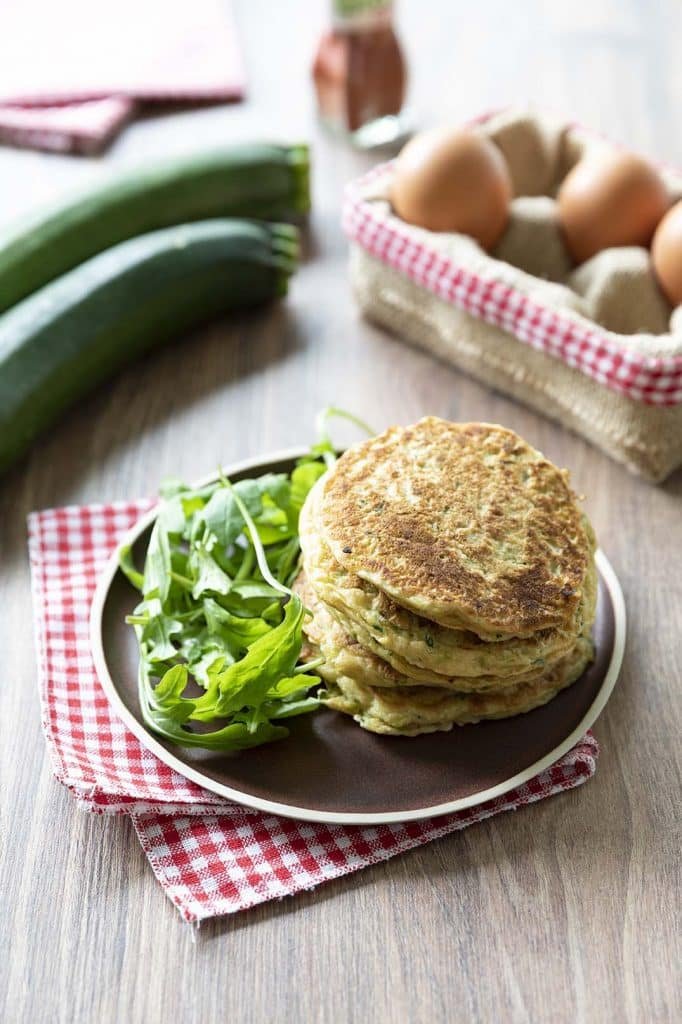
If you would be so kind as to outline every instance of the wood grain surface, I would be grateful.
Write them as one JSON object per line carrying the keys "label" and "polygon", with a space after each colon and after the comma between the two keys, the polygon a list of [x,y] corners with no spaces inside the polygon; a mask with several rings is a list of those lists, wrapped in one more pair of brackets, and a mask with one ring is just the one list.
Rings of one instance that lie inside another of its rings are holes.
{"label": "wood grain surface", "polygon": [[[321,2],[244,0],[235,4],[249,70],[249,101],[241,106],[172,113],[138,122],[98,161],[0,150],[0,217],[4,220],[122,165],[229,139],[266,136],[313,139],[314,208],[304,265],[285,304],[215,326],[145,359],[77,406],[0,485],[2,685],[2,956],[0,960],[0,1017],[7,1022],[395,1022],[659,1022],[680,1020],[680,765],[682,473],[657,488],[638,480],[569,433],[358,320],[349,290],[338,210],[343,183],[371,162],[319,134],[314,122],[308,62],[326,7]],[[626,593],[630,628],[623,678],[595,730],[603,749],[596,778],[575,792],[493,820],[314,891],[203,926],[197,935],[184,925],[153,877],[128,821],[83,815],[51,776],[40,728],[25,535],[26,512],[44,506],[151,494],[165,474],[197,477],[222,462],[310,440],[316,409],[329,402],[352,409],[379,427],[432,413],[455,419],[496,420],[515,429],[570,470]],[[579,0],[565,4],[402,0],[399,16],[412,69],[412,103],[420,123],[462,118],[497,105],[527,102],[575,116],[616,138],[682,166],[681,8],[677,0]]]}

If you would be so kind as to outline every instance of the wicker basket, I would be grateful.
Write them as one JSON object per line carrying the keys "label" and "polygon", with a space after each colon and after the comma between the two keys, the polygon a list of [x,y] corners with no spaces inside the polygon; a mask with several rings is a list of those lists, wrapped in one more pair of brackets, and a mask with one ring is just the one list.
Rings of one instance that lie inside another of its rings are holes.
{"label": "wicker basket", "polygon": [[[636,248],[609,249],[573,270],[554,216],[554,196],[562,178],[588,147],[604,146],[604,141],[581,128],[530,115],[506,112],[481,119],[478,127],[495,141],[507,158],[515,188],[510,225],[491,257],[465,235],[432,233],[405,223],[393,214],[388,200],[393,166],[385,163],[349,186],[344,207],[344,227],[351,241],[351,280],[363,314],[401,336],[571,428],[640,475],[660,482],[682,463],[682,306],[671,312],[652,277],[647,250]],[[682,175],[663,169],[673,200],[682,196]]]}

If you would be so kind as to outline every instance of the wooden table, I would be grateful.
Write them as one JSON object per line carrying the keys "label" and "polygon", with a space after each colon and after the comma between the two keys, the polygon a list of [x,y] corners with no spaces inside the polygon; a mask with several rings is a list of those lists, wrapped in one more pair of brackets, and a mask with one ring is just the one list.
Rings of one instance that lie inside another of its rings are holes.
{"label": "wooden table", "polygon": [[[313,139],[314,207],[307,257],[285,304],[200,332],[130,368],[69,413],[2,482],[2,644],[3,892],[0,1015],[8,1022],[322,1021],[651,1022],[679,1020],[679,832],[680,757],[682,474],[656,488],[636,479],[583,441],[360,321],[349,292],[339,212],[341,185],[369,162],[321,136],[314,123],[307,67],[325,4],[240,2],[237,9],[252,83],[248,104],[151,118],[128,129],[104,159],[88,161],[6,150],[0,151],[0,215],[6,218],[120,165],[231,138],[270,136]],[[204,925],[197,937],[184,925],[153,877],[128,821],[82,815],[51,775],[40,730],[24,518],[36,507],[150,494],[164,475],[199,476],[221,462],[311,440],[315,411],[328,402],[354,410],[378,427],[432,413],[451,418],[499,421],[517,430],[573,473],[603,545],[623,581],[631,627],[622,679],[595,731],[603,748],[596,779],[577,791],[475,827],[310,893]],[[682,15],[675,0],[557,4],[403,0],[401,24],[411,60],[415,111],[427,123],[526,99],[571,114],[649,153],[682,165],[680,43]]]}

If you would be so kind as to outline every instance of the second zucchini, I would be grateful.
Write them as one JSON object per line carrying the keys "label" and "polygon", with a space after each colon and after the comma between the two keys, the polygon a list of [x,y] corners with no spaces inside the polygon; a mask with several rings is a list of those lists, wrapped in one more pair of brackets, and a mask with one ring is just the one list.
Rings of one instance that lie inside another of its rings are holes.
{"label": "second zucchini", "polygon": [[111,248],[49,284],[0,317],[0,472],[23,452],[38,433],[52,423],[62,410],[122,365],[157,344],[232,309],[258,303],[285,293],[289,276],[295,268],[298,249],[296,228],[288,225],[221,219],[195,223],[146,234]]}

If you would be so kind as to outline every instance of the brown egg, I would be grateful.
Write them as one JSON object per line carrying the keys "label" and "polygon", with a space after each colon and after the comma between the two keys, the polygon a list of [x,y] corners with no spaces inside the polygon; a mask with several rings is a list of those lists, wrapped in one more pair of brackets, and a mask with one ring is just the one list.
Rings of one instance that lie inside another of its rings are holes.
{"label": "brown egg", "polygon": [[602,150],[597,153],[586,155],[568,174],[561,185],[558,196],[558,215],[569,251],[577,263],[582,263],[603,249],[618,246],[648,246],[656,227],[668,208],[669,198],[665,184],[655,168],[640,156],[617,150]]}
{"label": "brown egg", "polygon": [[651,251],[653,267],[657,278],[663,292],[673,306],[682,305],[682,199],[668,211],[659,224],[654,235]]}
{"label": "brown egg", "polygon": [[403,149],[397,159],[391,194],[393,209],[405,221],[436,232],[459,232],[474,238],[486,250],[492,249],[506,228],[512,191],[511,179],[503,156],[494,144],[476,132],[468,130],[432,130],[415,135]]}

